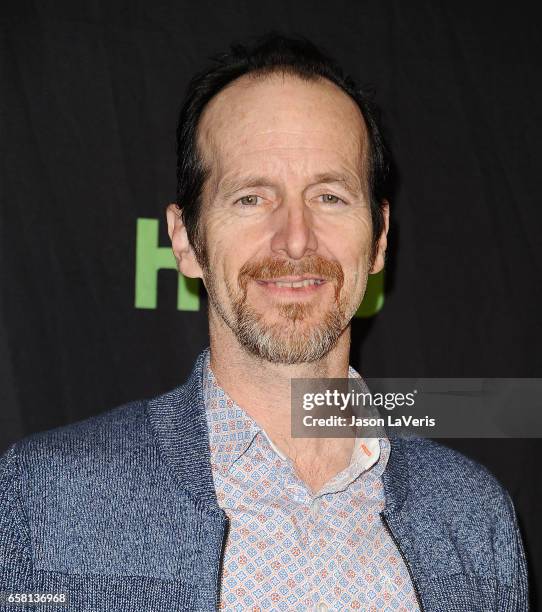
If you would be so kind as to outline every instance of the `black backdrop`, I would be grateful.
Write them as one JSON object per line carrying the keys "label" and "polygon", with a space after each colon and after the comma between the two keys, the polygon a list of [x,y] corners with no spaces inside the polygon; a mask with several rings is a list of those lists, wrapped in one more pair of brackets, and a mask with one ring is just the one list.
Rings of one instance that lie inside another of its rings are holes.
{"label": "black backdrop", "polygon": [[[385,280],[385,305],[376,316],[354,320],[352,362],[365,376],[542,377],[540,186],[538,150],[541,139],[540,31],[536,4],[381,1],[288,2],[283,0],[218,2],[47,0],[3,5],[2,48],[4,176],[1,234],[0,450],[22,435],[84,418],[128,400],[157,394],[179,384],[189,372],[194,358],[207,341],[205,302],[177,309],[177,273],[167,269],[158,271],[157,308],[135,308],[137,219],[158,219],[158,246],[168,246],[162,212],[175,193],[174,131],[180,99],[190,75],[232,40],[257,35],[271,29],[307,36],[322,45],[364,84],[372,85],[381,106],[399,171],[398,189],[392,205],[391,254]],[[446,442],[487,465],[513,494],[527,543],[533,585],[542,579],[540,440],[465,440]],[[153,287],[142,284],[146,306]]]}

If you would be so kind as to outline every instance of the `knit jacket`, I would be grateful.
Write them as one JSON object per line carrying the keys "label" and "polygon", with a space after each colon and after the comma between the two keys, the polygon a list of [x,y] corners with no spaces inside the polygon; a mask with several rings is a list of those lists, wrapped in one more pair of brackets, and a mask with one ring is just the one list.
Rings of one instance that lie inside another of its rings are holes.
{"label": "knit jacket", "polygon": [[[210,611],[217,608],[223,551],[229,521],[216,499],[211,470],[209,443],[202,392],[202,353],[185,385],[151,400],[133,402],[93,418],[23,439],[10,448],[0,460],[0,592],[20,593],[68,594],[68,604],[62,608],[46,604],[15,606],[0,603],[1,611],[29,610],[89,612],[147,612]],[[508,494],[486,469],[456,452],[429,440],[391,438],[391,454],[383,478],[387,506],[381,515],[407,565],[423,612],[509,612],[528,610],[526,562],[513,506]]]}

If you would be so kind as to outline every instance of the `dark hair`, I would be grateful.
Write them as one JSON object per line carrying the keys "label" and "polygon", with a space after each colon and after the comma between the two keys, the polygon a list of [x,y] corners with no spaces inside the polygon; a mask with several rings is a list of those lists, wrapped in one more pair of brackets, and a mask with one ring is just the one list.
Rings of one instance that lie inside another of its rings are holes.
{"label": "dark hair", "polygon": [[231,82],[246,74],[262,75],[280,72],[291,74],[307,80],[327,79],[339,87],[356,102],[364,118],[369,139],[368,156],[368,180],[373,230],[373,257],[378,239],[383,228],[382,200],[387,197],[390,158],[379,124],[379,113],[367,92],[359,88],[350,77],[345,75],[337,63],[306,39],[292,39],[273,33],[259,39],[253,46],[235,44],[231,46],[230,51],[213,57],[214,66],[194,76],[190,82],[179,116],[177,131],[177,204],[182,211],[182,217],[191,243],[199,260],[204,261],[204,246],[201,239],[199,223],[202,191],[209,170],[205,168],[197,144],[197,129],[200,118],[208,102]]}

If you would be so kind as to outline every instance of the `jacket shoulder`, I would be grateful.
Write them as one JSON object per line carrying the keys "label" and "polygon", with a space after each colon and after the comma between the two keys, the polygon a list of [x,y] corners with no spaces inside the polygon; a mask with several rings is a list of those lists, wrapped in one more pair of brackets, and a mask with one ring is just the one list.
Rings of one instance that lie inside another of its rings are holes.
{"label": "jacket shoulder", "polygon": [[92,417],[63,426],[29,435],[15,444],[15,449],[22,461],[34,465],[42,460],[50,461],[62,457],[66,459],[74,456],[92,458],[97,459],[100,455],[109,456],[125,449],[127,444],[133,446],[144,444],[148,440],[149,434],[148,420],[146,414],[146,399],[127,403]]}
{"label": "jacket shoulder", "polygon": [[146,416],[146,401],[134,401],[89,418],[60,427],[32,434],[15,443],[14,448],[21,476],[23,489],[30,495],[36,495],[36,488],[48,486],[55,482],[74,482],[83,477],[87,482],[108,474],[121,476],[130,465],[127,461],[129,454],[146,455],[152,446],[152,437]]}
{"label": "jacket shoulder", "polygon": [[28,511],[31,518],[45,513],[67,512],[71,503],[88,504],[89,498],[107,494],[109,499],[114,491],[126,493],[127,487],[137,482],[144,482],[149,471],[158,462],[154,439],[146,417],[146,401],[135,401],[123,405],[93,417],[61,427],[33,434],[17,442],[13,448],[18,463],[22,492],[27,501]]}
{"label": "jacket shoulder", "polygon": [[432,499],[436,500],[440,497],[463,500],[466,504],[469,500],[480,502],[484,501],[490,503],[508,496],[506,491],[498,480],[485,466],[455,450],[429,439],[413,439],[403,441],[409,469],[409,477],[412,490],[428,494],[433,491]]}

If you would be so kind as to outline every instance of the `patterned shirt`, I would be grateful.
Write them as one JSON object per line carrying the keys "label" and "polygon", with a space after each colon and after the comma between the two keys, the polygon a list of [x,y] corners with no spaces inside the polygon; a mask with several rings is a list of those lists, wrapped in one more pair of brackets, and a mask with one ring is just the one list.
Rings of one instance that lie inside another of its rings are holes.
{"label": "patterned shirt", "polygon": [[[314,495],[297,475],[293,463],[272,442],[263,429],[218,386],[210,367],[208,353],[204,369],[204,396],[210,441],[213,478],[219,504],[231,521],[224,553],[220,608],[230,611],[291,610],[315,611],[348,610],[410,612],[419,609],[407,567],[379,515],[386,505],[381,477],[391,450],[386,438],[355,438],[350,465],[330,480]],[[352,367],[349,375],[359,377]]]}

